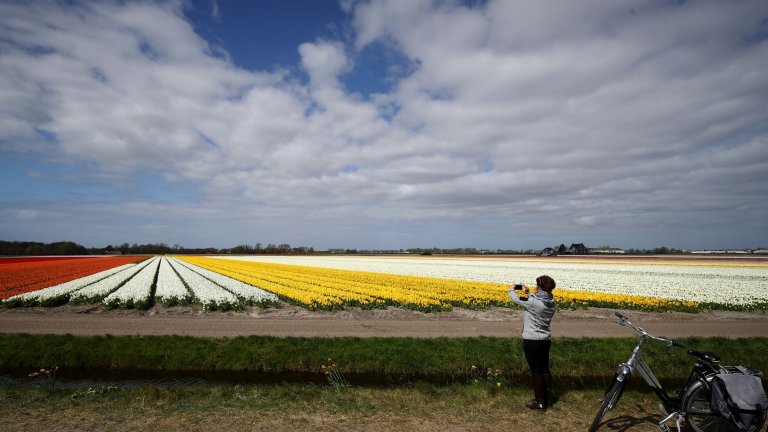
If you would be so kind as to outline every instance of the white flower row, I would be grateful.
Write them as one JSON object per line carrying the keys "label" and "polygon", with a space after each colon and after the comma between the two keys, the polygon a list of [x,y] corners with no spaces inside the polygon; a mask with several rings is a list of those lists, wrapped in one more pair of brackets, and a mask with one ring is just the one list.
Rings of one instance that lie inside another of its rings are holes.
{"label": "white flower row", "polygon": [[755,265],[735,266],[710,262],[705,266],[695,262],[689,264],[667,264],[639,262],[613,263],[599,263],[567,262],[554,260],[442,258],[438,259],[374,257],[296,257],[249,256],[245,257],[219,257],[223,259],[236,259],[340,269],[501,283],[522,282],[534,284],[536,277],[546,273],[555,279],[558,289],[634,295],[677,300],[715,303],[730,306],[748,306],[768,303],[768,267],[759,264]]}
{"label": "white flower row", "polygon": [[155,257],[150,260],[145,267],[133,276],[124,284],[116,290],[103,299],[103,303],[111,307],[138,308],[146,308],[151,304],[152,286],[153,286],[160,262],[160,257]]}
{"label": "white flower row", "polygon": [[231,292],[236,295],[241,302],[251,305],[277,303],[278,299],[277,295],[235,279],[229,277],[189,263],[182,260],[177,260],[183,265]]}
{"label": "white flower row", "polygon": [[235,295],[206,278],[192,270],[175,259],[170,260],[172,266],[181,277],[197,299],[202,303],[204,310],[228,309],[239,304],[238,300]]}
{"label": "white flower row", "polygon": [[163,257],[160,264],[159,268],[155,294],[156,301],[166,306],[171,306],[177,304],[187,304],[193,302],[193,297],[176,272],[172,268],[168,258]]}
{"label": "white flower row", "polygon": [[87,303],[101,300],[126,282],[146,267],[152,260],[146,260],[112,275],[97,282],[87,286],[75,292],[70,295],[70,301],[78,303]]}
{"label": "white flower row", "polygon": [[125,271],[137,265],[132,263],[123,265],[70,281],[39,290],[13,296],[5,300],[6,303],[15,303],[27,305],[36,305],[51,306],[66,303],[69,299],[71,293],[122,271]]}

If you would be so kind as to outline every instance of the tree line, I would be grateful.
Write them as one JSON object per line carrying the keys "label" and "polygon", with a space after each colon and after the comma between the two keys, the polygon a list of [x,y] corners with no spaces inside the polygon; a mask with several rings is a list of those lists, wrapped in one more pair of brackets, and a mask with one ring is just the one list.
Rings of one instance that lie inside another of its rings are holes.
{"label": "tree line", "polygon": [[292,247],[288,244],[268,244],[264,247],[261,243],[257,243],[253,246],[249,245],[240,245],[226,250],[225,253],[242,254],[312,254],[316,252],[313,247]]}
{"label": "tree line", "polygon": [[[416,248],[387,250],[330,249],[326,251],[317,251],[312,247],[293,247],[288,244],[267,244],[257,243],[253,245],[242,244],[229,248],[187,248],[177,244],[169,245],[164,243],[146,244],[141,245],[125,243],[117,245],[108,245],[102,248],[88,248],[71,241],[47,243],[26,241],[0,241],[0,256],[74,255],[104,255],[127,254],[145,255],[168,254],[277,254],[307,255],[317,253],[346,254],[408,254],[431,255],[436,254],[456,255],[531,254],[538,254],[543,251],[535,250],[491,250],[471,248]],[[628,249],[623,252],[629,255],[639,255],[688,254],[688,251],[664,246],[651,249]],[[563,243],[556,248],[547,248],[554,254],[588,254],[592,252],[582,244],[572,244],[569,249]],[[766,248],[758,248],[763,254]],[[606,246],[600,248],[607,249],[610,247]]]}
{"label": "tree line", "polygon": [[125,243],[117,245],[108,245],[102,248],[89,248],[70,241],[47,243],[24,241],[0,241],[0,256],[27,256],[50,255],[103,255],[126,254],[142,255],[169,254],[225,254],[229,253],[236,254],[311,254],[316,251],[311,247],[292,247],[288,244],[269,244],[265,246],[258,242],[255,246],[245,245],[240,245],[230,248],[187,248],[177,244],[169,245],[164,243],[148,244],[133,244]]}

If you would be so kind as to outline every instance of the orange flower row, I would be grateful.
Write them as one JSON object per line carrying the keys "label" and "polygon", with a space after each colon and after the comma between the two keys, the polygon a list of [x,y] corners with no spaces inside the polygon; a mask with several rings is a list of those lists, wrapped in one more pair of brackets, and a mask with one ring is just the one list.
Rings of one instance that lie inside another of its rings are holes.
{"label": "orange flower row", "polygon": [[83,277],[125,264],[137,262],[147,258],[146,256],[127,256],[125,257],[88,257],[68,259],[32,260],[4,264],[0,266],[0,299],[5,299],[12,296],[41,289]]}

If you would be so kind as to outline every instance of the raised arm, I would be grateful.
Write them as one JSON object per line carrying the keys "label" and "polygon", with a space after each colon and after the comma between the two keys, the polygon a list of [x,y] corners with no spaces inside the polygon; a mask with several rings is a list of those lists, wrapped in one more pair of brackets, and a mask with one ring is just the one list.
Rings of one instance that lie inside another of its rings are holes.
{"label": "raised arm", "polygon": [[[513,285],[511,285],[508,290],[508,294],[513,303],[526,307],[528,304],[527,298],[525,299],[520,298],[518,294],[517,290],[513,289],[516,287]],[[528,292],[527,288],[523,288],[522,292],[527,293]]]}

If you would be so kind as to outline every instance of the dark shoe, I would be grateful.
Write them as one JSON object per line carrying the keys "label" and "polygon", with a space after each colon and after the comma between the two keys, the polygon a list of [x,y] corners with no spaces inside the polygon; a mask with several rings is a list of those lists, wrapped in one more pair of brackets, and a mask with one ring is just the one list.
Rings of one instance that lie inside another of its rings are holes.
{"label": "dark shoe", "polygon": [[546,404],[543,403],[536,400],[533,400],[528,403],[526,403],[526,407],[530,409],[537,410],[546,410],[547,408]]}

